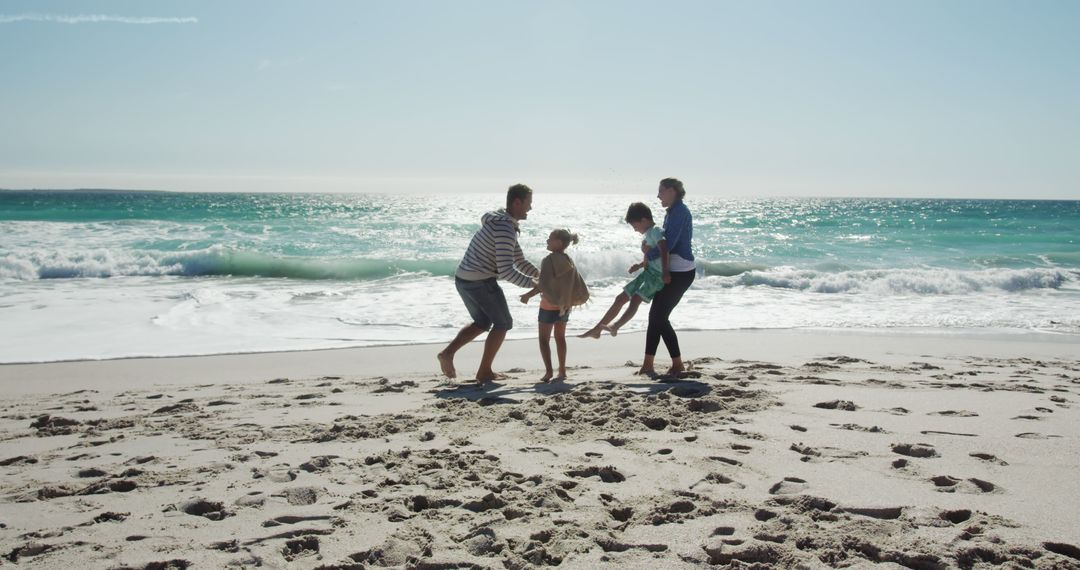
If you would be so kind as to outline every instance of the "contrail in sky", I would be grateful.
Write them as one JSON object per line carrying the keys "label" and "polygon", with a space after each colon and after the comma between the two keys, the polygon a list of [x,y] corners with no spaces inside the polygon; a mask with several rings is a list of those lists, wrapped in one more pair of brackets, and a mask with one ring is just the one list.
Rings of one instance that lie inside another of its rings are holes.
{"label": "contrail in sky", "polygon": [[0,14],[0,23],[9,23],[29,21],[34,22],[49,22],[70,24],[89,23],[155,24],[182,24],[197,23],[198,19],[194,17],[134,17],[114,15],[94,14],[67,15],[61,14],[28,14],[10,15]]}

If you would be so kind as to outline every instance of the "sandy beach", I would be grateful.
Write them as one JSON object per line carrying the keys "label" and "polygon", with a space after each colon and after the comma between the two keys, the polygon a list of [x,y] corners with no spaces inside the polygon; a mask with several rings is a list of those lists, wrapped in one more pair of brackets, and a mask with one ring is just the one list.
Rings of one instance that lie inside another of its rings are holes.
{"label": "sandy beach", "polygon": [[[858,567],[877,564],[898,568],[1080,568],[1080,352],[1073,336],[1055,335],[912,334],[810,331],[684,332],[682,350],[693,366],[686,378],[651,381],[632,374],[641,360],[641,335],[569,342],[570,379],[564,384],[535,384],[542,371],[534,340],[508,341],[495,366],[510,377],[491,389],[454,384],[437,375],[434,345],[263,354],[0,365],[0,476],[0,567],[209,568],[249,566],[304,568],[527,568]],[[459,353],[458,370],[475,368],[481,345],[474,343]]]}

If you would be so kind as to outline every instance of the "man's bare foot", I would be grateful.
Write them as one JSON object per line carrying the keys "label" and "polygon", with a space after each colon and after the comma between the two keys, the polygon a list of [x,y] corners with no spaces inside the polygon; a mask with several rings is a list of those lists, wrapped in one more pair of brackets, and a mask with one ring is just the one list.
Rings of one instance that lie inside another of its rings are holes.
{"label": "man's bare foot", "polygon": [[615,327],[608,325],[601,327],[608,332],[613,337],[617,336],[618,332],[618,327]]}
{"label": "man's bare foot", "polygon": [[453,362],[453,356],[440,352],[437,355],[441,370],[444,375],[451,379],[456,378],[456,371]]}
{"label": "man's bare foot", "polygon": [[551,383],[560,383],[565,382],[567,378],[565,374],[560,374],[560,375],[552,379],[551,378]]}
{"label": "man's bare foot", "polygon": [[553,373],[552,371],[548,371],[545,375],[540,378],[538,382],[541,383],[546,383],[550,381],[552,379]]}
{"label": "man's bare foot", "polygon": [[604,328],[603,325],[597,325],[591,329],[577,336],[580,338],[592,338],[599,339],[601,336],[601,332]]}

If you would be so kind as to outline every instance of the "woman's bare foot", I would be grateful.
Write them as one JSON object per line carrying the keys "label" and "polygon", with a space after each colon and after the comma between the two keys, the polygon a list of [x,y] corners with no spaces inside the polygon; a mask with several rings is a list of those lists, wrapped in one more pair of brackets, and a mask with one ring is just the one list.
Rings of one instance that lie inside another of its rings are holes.
{"label": "woman's bare foot", "polygon": [[680,367],[677,368],[673,366],[673,367],[669,368],[665,374],[666,376],[677,377],[681,377],[685,375],[686,371],[684,368]]}
{"label": "woman's bare foot", "polygon": [[548,371],[545,375],[540,378],[538,382],[541,383],[547,383],[552,379],[553,373],[552,371]]}
{"label": "woman's bare foot", "polygon": [[613,337],[617,336],[618,332],[618,327],[608,326],[610,325],[606,325],[602,328],[610,333],[609,334]]}
{"label": "woman's bare foot", "polygon": [[599,339],[601,336],[601,332],[604,328],[603,325],[596,325],[591,329],[577,336],[580,338],[592,338]]}
{"label": "woman's bare foot", "polygon": [[647,376],[650,378],[657,378],[658,376],[654,369],[650,367],[651,368],[642,367],[634,374]]}
{"label": "woman's bare foot", "polygon": [[478,372],[474,380],[480,385],[497,382],[498,381],[506,380],[509,378],[506,374],[496,373],[491,371],[483,372]]}
{"label": "woman's bare foot", "polygon": [[452,379],[456,377],[456,371],[453,362],[453,356],[441,352],[437,354],[437,359],[439,362],[442,373],[447,377]]}

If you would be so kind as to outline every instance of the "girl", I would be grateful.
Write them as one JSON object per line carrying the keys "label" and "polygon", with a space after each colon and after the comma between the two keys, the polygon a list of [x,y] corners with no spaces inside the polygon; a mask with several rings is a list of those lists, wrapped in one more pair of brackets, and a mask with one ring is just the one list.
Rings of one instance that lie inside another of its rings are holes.
{"label": "girl", "polygon": [[[552,252],[542,261],[538,286],[520,297],[521,303],[528,303],[529,299],[538,294],[541,296],[538,318],[539,324],[539,345],[546,372],[539,382],[560,381],[566,380],[566,369],[565,365],[566,349],[565,332],[570,310],[574,306],[582,305],[589,299],[589,293],[572,260],[564,251],[572,243],[578,243],[578,236],[565,229],[556,229],[548,236],[547,249]],[[555,340],[559,364],[559,375],[553,378],[553,370],[549,343],[553,329],[555,334]]]}

